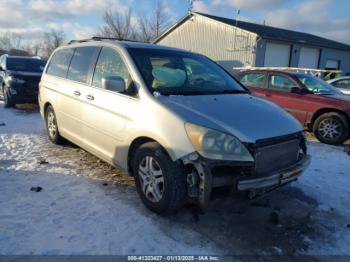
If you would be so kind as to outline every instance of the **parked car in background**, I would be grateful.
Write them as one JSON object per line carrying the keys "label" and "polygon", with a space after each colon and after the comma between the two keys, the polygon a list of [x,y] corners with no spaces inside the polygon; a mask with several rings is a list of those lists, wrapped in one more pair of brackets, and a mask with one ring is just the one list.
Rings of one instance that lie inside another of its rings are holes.
{"label": "parked car in background", "polygon": [[315,135],[321,142],[335,145],[344,143],[349,137],[350,111],[350,97],[343,94],[338,90],[326,82],[316,77],[306,74],[297,73],[282,71],[260,69],[262,70],[250,70],[242,71],[237,74],[238,79],[255,94],[259,96],[267,99],[279,105],[285,109],[303,124],[308,130],[313,131]]}
{"label": "parked car in background", "polygon": [[0,58],[0,92],[3,96],[5,107],[11,107],[16,104],[25,103],[38,103],[38,87],[41,76],[46,63],[46,61],[36,57],[16,56],[2,55]]}
{"label": "parked car in background", "polygon": [[109,163],[127,170],[135,179],[138,194],[145,205],[152,211],[163,214],[171,212],[181,207],[188,197],[205,207],[208,202],[213,189],[221,187],[229,188],[239,191],[249,191],[251,196],[272,190],[282,185],[296,180],[309,163],[304,135],[302,126],[291,116],[277,105],[254,96],[230,75],[215,63],[203,56],[185,51],[156,45],[127,42],[100,38],[94,38],[89,40],[77,41],[57,49],[51,57],[41,79],[39,97],[40,110],[46,125],[49,139],[54,143],[60,143],[64,137]]}
{"label": "parked car in background", "polygon": [[342,77],[329,80],[327,82],[333,86],[337,88],[343,93],[349,95],[350,95],[350,76],[344,76],[346,77]]}

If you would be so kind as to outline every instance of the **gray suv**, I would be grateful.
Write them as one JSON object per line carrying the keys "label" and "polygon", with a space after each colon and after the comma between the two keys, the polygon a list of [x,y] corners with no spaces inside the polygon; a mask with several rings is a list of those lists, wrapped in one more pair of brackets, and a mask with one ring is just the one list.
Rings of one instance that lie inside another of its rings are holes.
{"label": "gray suv", "polygon": [[236,191],[248,191],[252,197],[296,180],[309,163],[303,130],[300,124],[285,111],[276,105],[253,95],[235,79],[215,63],[204,56],[182,50],[156,45],[121,41],[96,37],[88,40],[72,41],[67,45],[59,48],[50,57],[41,80],[39,100],[41,113],[46,123],[49,139],[57,144],[67,139],[78,145],[112,165],[120,167],[134,177],[138,193],[143,202],[150,210],[162,214],[168,213],[180,208],[189,198],[202,206],[206,206],[214,189],[228,187]]}

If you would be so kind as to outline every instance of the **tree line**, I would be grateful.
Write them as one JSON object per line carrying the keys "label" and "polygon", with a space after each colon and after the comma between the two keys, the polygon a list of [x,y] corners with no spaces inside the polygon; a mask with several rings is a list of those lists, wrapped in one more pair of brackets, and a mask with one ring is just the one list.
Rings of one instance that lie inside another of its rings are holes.
{"label": "tree line", "polygon": [[[108,10],[105,11],[102,17],[103,23],[95,34],[95,36],[116,38],[122,40],[132,40],[146,42],[150,42],[159,36],[170,24],[169,15],[162,1],[157,1],[152,13],[148,15],[138,15],[134,16],[131,7],[124,13]],[[16,50],[25,52],[29,55],[49,57],[55,49],[67,41],[66,33],[61,30],[53,30],[42,33],[42,36],[30,42],[22,35],[18,33],[8,32],[0,34],[0,49],[10,53]]]}

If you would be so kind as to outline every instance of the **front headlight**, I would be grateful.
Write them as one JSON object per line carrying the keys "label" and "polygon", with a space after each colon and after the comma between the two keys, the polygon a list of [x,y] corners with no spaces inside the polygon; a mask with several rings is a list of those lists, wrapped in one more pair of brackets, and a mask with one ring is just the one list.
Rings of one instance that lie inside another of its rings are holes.
{"label": "front headlight", "polygon": [[247,161],[251,162],[255,160],[254,159],[244,145],[235,137],[215,130],[195,125],[190,123],[186,123],[185,128],[188,136],[193,146],[198,153],[204,157],[210,159],[220,160],[235,161]]}
{"label": "front headlight", "polygon": [[25,80],[17,78],[12,76],[8,76],[6,80],[9,82],[18,83],[25,83]]}

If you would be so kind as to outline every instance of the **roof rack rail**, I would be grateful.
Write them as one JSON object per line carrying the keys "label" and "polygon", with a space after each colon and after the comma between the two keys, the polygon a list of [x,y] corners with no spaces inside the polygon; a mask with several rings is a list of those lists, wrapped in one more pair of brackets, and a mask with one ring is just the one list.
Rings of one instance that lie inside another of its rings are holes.
{"label": "roof rack rail", "polygon": [[129,39],[116,38],[108,37],[103,37],[95,36],[87,39],[73,40],[72,40],[68,42],[68,46],[70,44],[76,43],[80,43],[92,41],[96,41],[109,40],[124,41],[135,42],[140,42],[140,41]]}

